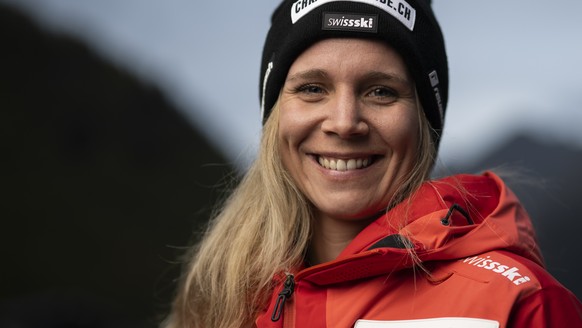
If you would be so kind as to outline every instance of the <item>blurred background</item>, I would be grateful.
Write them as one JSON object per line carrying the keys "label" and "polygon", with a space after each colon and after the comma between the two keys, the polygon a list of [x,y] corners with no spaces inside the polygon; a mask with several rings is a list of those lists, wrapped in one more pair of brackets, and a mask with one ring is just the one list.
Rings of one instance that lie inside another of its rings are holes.
{"label": "blurred background", "polygon": [[[232,2],[189,0],[0,0],[0,259],[0,327],[155,327],[168,309],[180,267],[179,257],[203,226],[214,204],[254,157],[260,133],[258,82],[262,44],[269,26],[269,16],[279,1],[261,0]],[[489,1],[435,0],[433,6],[444,31],[449,56],[451,80],[447,119],[436,176],[456,172],[477,172],[491,167],[510,174],[510,183],[527,207],[536,226],[549,271],[581,298],[582,287],[577,278],[582,268],[579,252],[582,172],[582,95],[581,66],[582,2],[576,0],[538,1]]]}

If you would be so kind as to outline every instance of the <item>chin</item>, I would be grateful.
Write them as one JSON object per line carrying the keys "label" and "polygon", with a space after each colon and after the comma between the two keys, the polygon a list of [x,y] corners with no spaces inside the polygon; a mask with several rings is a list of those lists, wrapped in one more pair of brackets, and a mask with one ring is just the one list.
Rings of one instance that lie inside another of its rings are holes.
{"label": "chin", "polygon": [[381,212],[383,213],[386,207],[380,206],[358,206],[358,204],[349,205],[349,203],[342,202],[342,203],[335,206],[330,205],[322,208],[318,207],[317,210],[320,214],[332,218],[343,220],[362,220],[377,216],[377,214]]}

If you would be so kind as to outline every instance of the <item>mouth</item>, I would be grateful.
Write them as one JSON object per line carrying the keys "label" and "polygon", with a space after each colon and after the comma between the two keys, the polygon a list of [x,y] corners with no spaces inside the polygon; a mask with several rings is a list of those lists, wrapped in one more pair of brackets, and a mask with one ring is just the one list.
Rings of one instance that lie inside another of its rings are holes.
{"label": "mouth", "polygon": [[317,156],[317,161],[321,167],[331,170],[340,171],[347,171],[363,169],[369,166],[375,161],[373,156],[361,158],[342,159],[322,156]]}

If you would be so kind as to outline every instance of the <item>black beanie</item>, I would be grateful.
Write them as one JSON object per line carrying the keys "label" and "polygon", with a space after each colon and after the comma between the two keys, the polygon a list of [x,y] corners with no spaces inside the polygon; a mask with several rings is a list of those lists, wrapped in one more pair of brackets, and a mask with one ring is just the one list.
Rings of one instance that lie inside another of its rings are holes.
{"label": "black beanie", "polygon": [[443,127],[448,91],[448,69],[444,41],[441,30],[432,10],[429,0],[284,0],[274,12],[272,16],[272,25],[268,33],[263,51],[260,84],[260,98],[263,123],[266,121],[278,97],[291,65],[300,54],[317,41],[328,38],[364,38],[384,41],[400,54],[414,80],[424,112],[434,131],[433,140],[437,148]]}

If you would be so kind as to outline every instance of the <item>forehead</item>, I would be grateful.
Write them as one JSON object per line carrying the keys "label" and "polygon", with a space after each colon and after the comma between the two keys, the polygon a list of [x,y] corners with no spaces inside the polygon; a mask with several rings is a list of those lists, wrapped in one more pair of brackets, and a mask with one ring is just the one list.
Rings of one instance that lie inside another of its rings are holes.
{"label": "forehead", "polygon": [[308,48],[295,59],[288,72],[288,78],[293,75],[304,70],[318,69],[328,72],[349,72],[353,73],[358,72],[367,72],[376,71],[390,74],[395,76],[399,76],[404,80],[410,80],[407,68],[401,56],[391,47],[386,43],[374,40],[346,38],[331,38],[319,41]]}

